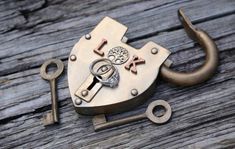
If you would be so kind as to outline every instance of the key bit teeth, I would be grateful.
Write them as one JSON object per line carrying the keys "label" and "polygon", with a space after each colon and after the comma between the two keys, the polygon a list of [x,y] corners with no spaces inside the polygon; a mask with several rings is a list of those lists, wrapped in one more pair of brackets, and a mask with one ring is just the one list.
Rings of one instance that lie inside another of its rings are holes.
{"label": "key bit teeth", "polygon": [[52,113],[50,112],[48,113],[47,114],[43,116],[42,121],[43,119],[43,125],[46,126],[51,125],[55,123],[53,117]]}
{"label": "key bit teeth", "polygon": [[104,114],[99,114],[101,115],[97,115],[93,117],[92,121],[94,126],[108,122],[107,121],[107,120]]}

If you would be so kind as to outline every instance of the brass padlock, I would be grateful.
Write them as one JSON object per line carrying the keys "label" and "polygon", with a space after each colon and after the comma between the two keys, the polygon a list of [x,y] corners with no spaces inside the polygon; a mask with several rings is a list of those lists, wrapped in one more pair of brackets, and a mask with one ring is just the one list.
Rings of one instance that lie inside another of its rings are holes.
{"label": "brass padlock", "polygon": [[218,61],[218,51],[216,46],[209,36],[204,32],[194,27],[189,20],[183,13],[182,10],[179,10],[179,16],[187,32],[192,38],[196,40],[205,48],[207,56],[207,62],[199,69],[191,73],[178,73],[169,69],[169,60],[166,60],[170,54],[170,51],[159,45],[153,42],[149,42],[139,49],[134,48],[126,43],[128,39],[124,36],[127,30],[127,27],[112,19],[113,18],[106,17],[88,34],[84,35],[73,48],[70,55],[68,65],[68,79],[70,92],[76,111],[81,114],[90,115],[104,114],[117,113],[128,110],[142,103],[152,95],[156,79],[159,73],[161,73],[163,77],[173,83],[186,86],[196,84],[206,80],[216,69]]}
{"label": "brass padlock", "polygon": [[[78,113],[90,115],[104,113],[115,113],[127,110],[138,105],[145,100],[151,93],[161,65],[165,62],[170,53],[168,50],[153,42],[148,43],[139,49],[137,49],[125,43],[127,38],[123,35],[127,32],[127,27],[108,17],[105,17],[90,34],[83,36],[71,51],[68,69],[69,88],[73,102]],[[114,87],[106,86],[103,82],[104,78],[102,75],[106,75],[107,78],[112,77],[114,73],[118,73],[120,78],[117,78]],[[102,69],[108,69],[109,71],[101,75],[100,76],[98,70],[94,70],[92,69],[99,69],[102,73]],[[111,70],[113,74],[108,74]],[[97,64],[96,68],[92,67]]]}

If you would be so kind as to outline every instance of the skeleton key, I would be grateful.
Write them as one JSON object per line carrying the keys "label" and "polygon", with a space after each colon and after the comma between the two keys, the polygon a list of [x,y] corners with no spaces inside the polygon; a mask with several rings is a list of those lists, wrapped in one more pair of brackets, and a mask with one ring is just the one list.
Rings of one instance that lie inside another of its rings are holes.
{"label": "skeleton key", "polygon": [[[103,130],[104,129],[113,127],[122,125],[139,120],[141,120],[145,118],[147,118],[151,121],[156,124],[162,124],[166,122],[170,119],[172,112],[170,105],[165,101],[163,100],[158,100],[154,101],[148,105],[146,112],[141,114],[124,118],[107,122],[106,118],[104,114],[95,116],[93,119],[93,123],[95,131]],[[165,112],[163,115],[159,116],[154,115],[154,109],[160,107],[160,106],[164,107],[165,111]]]}
{"label": "skeleton key", "polygon": [[[45,126],[60,122],[59,121],[58,104],[58,103],[56,95],[56,79],[60,76],[64,69],[64,65],[62,61],[58,59],[50,59],[43,64],[40,69],[40,73],[42,78],[50,82],[51,96],[52,107],[52,111],[43,116],[43,123]],[[54,72],[49,74],[47,71],[48,66],[52,64],[56,64],[57,70]]]}

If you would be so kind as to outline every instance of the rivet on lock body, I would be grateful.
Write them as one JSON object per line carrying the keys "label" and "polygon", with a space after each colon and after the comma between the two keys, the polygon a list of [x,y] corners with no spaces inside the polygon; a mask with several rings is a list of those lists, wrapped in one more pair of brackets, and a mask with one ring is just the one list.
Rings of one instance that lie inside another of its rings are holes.
{"label": "rivet on lock body", "polygon": [[108,17],[105,17],[89,34],[85,35],[76,43],[71,52],[68,64],[68,77],[70,93],[76,110],[79,114],[91,115],[117,113],[128,110],[142,103],[151,96],[154,89],[156,79],[159,73],[167,80],[177,85],[188,86],[200,83],[208,79],[212,75],[216,68],[218,63],[218,51],[216,46],[210,37],[203,31],[194,27],[189,20],[183,13],[182,10],[179,10],[179,16],[189,36],[193,39],[198,41],[206,51],[206,61],[202,67],[195,71],[188,73],[179,73],[174,71],[169,68],[169,60],[166,60],[170,54],[170,51],[159,45],[153,42],[146,43],[142,48],[137,49],[127,44],[126,45],[127,37],[124,36],[127,30],[127,27]]}

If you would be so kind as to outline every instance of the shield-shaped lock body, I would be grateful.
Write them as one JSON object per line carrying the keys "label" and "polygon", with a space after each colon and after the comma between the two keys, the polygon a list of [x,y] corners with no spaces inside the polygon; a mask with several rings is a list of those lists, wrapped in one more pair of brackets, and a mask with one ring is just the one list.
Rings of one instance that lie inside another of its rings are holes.
{"label": "shield-shaped lock body", "polygon": [[166,60],[170,53],[168,50],[153,42],[149,42],[139,49],[134,48],[126,43],[127,38],[123,35],[127,32],[127,27],[108,17],[105,17],[95,28],[90,34],[85,35],[76,43],[71,52],[68,64],[68,79],[70,92],[76,111],[81,114],[90,115],[117,113],[128,110],[144,102],[152,94],[160,67]]}

